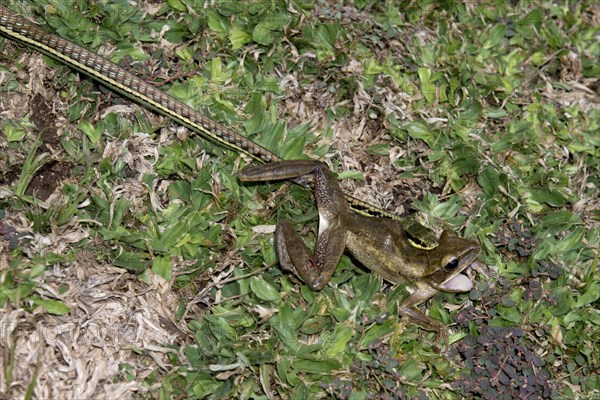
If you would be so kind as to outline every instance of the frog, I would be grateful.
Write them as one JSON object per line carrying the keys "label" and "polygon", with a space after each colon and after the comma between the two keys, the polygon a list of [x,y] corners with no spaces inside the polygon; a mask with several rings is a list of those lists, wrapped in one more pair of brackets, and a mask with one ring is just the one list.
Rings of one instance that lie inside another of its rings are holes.
{"label": "frog", "polygon": [[438,340],[447,341],[447,330],[445,326],[422,312],[418,307],[439,292],[470,292],[474,283],[462,272],[474,263],[480,251],[478,242],[462,238],[450,230],[444,230],[440,235],[437,246],[429,249],[412,245],[410,236],[398,221],[353,213],[335,176],[325,163],[317,160],[291,160],[246,167],[239,174],[239,179],[244,182],[272,181],[290,179],[312,183],[319,217],[317,239],[313,254],[287,219],[278,220],[275,231],[275,248],[282,268],[291,271],[313,290],[318,291],[325,287],[331,278],[345,250],[364,266],[379,275],[385,280],[393,284],[405,282],[415,290],[399,306],[398,311],[401,316],[426,330],[438,332]]}

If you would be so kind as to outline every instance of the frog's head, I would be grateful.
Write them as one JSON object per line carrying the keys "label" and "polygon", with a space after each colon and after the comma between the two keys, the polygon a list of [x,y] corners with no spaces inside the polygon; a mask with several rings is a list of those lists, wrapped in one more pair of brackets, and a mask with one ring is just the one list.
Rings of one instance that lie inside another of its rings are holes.
{"label": "frog's head", "polygon": [[463,270],[473,263],[480,251],[480,247],[478,243],[461,238],[451,231],[444,231],[440,237],[439,244],[436,248],[427,251],[429,269],[433,272],[424,279],[430,286],[440,291],[449,292],[466,292],[470,291],[473,285],[472,281],[465,275],[461,274]]}

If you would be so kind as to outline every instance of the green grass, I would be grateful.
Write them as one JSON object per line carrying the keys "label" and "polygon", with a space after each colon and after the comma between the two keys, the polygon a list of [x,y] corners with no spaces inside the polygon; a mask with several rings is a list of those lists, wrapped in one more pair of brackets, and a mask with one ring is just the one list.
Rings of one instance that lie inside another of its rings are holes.
{"label": "green grass", "polygon": [[[179,305],[163,316],[188,334],[171,343],[155,343],[179,350],[162,357],[162,369],[145,349],[135,349],[154,373],[140,379],[134,366],[125,363],[112,384],[137,379],[151,397],[244,398],[459,398],[463,397],[514,398],[527,395],[517,385],[531,389],[530,396],[549,398],[592,398],[598,395],[599,336],[600,126],[598,12],[591,2],[426,2],[356,1],[342,9],[337,2],[283,1],[224,2],[178,1],[135,7],[126,1],[27,2],[10,7],[60,35],[122,63],[219,122],[229,125],[285,158],[327,158],[342,176],[366,181],[374,198],[382,191],[395,198],[378,199],[395,210],[414,209],[435,228],[460,230],[463,236],[478,240],[483,249],[474,290],[468,294],[439,294],[426,305],[432,317],[454,326],[449,355],[434,350],[434,334],[401,322],[396,307],[408,293],[404,285],[390,286],[344,255],[329,286],[315,293],[278,267],[271,234],[259,230],[288,217],[312,244],[317,216],[310,191],[293,185],[274,197],[278,185],[241,185],[234,173],[247,163],[237,154],[177,129],[153,114],[136,107],[96,83],[45,57],[44,101],[34,98],[27,83],[28,60],[36,53],[0,38],[0,93],[6,114],[0,122],[0,302],[4,314],[14,309],[67,317],[73,309],[60,299],[67,287],[43,290],[49,271],[76,263],[88,251],[98,264],[120,267],[132,283],[157,292],[156,274],[168,281]],[[76,239],[40,251],[33,237],[61,238],[60,233],[77,233]],[[11,366],[4,379],[14,380],[14,349],[2,364]],[[57,190],[49,202],[39,194],[47,186]],[[31,379],[42,383],[42,372]]]}

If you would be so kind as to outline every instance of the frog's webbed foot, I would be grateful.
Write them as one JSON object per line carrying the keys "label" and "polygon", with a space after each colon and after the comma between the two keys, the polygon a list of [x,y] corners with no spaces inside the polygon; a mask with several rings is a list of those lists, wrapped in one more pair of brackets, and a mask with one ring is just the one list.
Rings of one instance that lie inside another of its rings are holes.
{"label": "frog's webbed foot", "polygon": [[448,331],[447,327],[425,315],[415,307],[403,307],[401,305],[399,310],[403,317],[405,319],[420,326],[424,330],[435,332],[436,336],[434,345],[434,349],[440,351],[448,348],[449,343],[448,336]]}
{"label": "frog's webbed foot", "polygon": [[438,344],[444,349],[448,347],[448,330],[444,325],[428,316],[419,310],[417,306],[432,297],[437,292],[434,288],[423,287],[418,289],[410,296],[401,303],[399,307],[399,313],[406,319],[418,325],[423,329],[437,333],[436,341],[436,348]]}
{"label": "frog's webbed foot", "polygon": [[449,337],[448,328],[444,326],[437,332],[437,335],[435,341],[434,348],[438,351],[444,351],[448,349],[449,347]]}
{"label": "frog's webbed foot", "polygon": [[342,219],[348,208],[345,198],[335,178],[324,164],[318,161],[302,160],[294,160],[271,163],[259,166],[249,167],[240,172],[240,180],[245,181],[277,180],[286,179],[307,179],[312,180],[314,184],[315,196],[319,210],[319,230],[314,255],[311,254],[308,248],[287,220],[278,221],[275,236],[276,249],[282,266],[294,272],[315,291],[324,287],[330,279],[345,248],[346,234]]}

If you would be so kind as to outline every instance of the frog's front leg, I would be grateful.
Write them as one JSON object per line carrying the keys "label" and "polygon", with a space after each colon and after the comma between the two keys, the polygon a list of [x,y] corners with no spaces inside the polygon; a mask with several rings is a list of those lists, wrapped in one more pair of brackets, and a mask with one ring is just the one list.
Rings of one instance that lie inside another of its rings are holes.
{"label": "frog's front leg", "polygon": [[442,324],[432,319],[417,308],[417,306],[425,302],[438,292],[438,290],[426,284],[421,283],[417,283],[416,291],[412,293],[409,297],[402,302],[399,307],[399,313],[425,330],[436,332],[438,334],[437,341],[445,347],[447,346],[448,338],[447,328]]}
{"label": "frog's front leg", "polygon": [[288,179],[307,178],[313,182],[316,201],[319,212],[319,230],[314,255],[311,254],[308,248],[287,220],[282,220],[278,222],[275,234],[275,243],[280,262],[283,267],[293,271],[307,284],[314,290],[319,290],[325,286],[333,274],[346,245],[346,230],[342,222],[349,208],[340,187],[335,178],[326,165],[318,161],[306,160],[293,160],[270,163],[258,166],[248,167],[241,171],[239,177],[241,181],[264,181]]}

